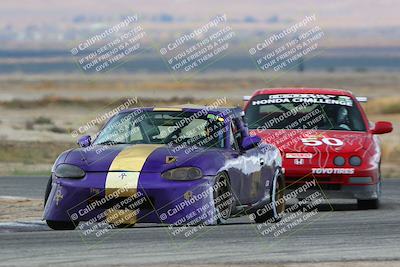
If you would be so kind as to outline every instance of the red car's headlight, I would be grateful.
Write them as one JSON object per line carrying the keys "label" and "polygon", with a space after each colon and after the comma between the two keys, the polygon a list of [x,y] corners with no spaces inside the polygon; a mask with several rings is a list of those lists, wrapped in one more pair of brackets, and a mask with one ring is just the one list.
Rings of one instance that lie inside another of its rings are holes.
{"label": "red car's headlight", "polygon": [[349,163],[353,166],[360,166],[362,162],[361,158],[357,156],[352,156],[351,158],[350,156]]}
{"label": "red car's headlight", "polygon": [[338,166],[343,166],[345,163],[345,158],[341,156],[336,156],[334,159],[334,164]]}

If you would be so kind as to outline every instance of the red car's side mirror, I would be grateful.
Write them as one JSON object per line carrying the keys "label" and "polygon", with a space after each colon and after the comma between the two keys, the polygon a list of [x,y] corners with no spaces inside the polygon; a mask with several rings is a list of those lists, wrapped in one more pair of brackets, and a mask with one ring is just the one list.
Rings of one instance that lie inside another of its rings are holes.
{"label": "red car's side mirror", "polygon": [[383,134],[387,133],[392,132],[393,128],[392,124],[391,122],[383,121],[378,121],[377,123],[376,121],[374,128],[370,130],[372,134]]}

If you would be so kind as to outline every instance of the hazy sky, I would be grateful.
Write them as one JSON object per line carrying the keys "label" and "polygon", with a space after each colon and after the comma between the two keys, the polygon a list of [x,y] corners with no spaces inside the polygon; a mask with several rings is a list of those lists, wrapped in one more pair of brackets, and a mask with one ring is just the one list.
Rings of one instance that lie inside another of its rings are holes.
{"label": "hazy sky", "polygon": [[242,18],[246,16],[252,16],[263,21],[270,16],[277,16],[281,19],[299,19],[305,15],[316,14],[322,26],[341,28],[353,28],[392,27],[400,26],[400,19],[398,13],[400,9],[400,1],[396,0],[289,0],[257,0],[251,1],[213,0],[171,0],[167,1],[155,0],[135,1],[127,0],[11,0],[1,0],[0,9],[0,25],[24,26],[28,24],[62,24],[70,22],[76,15],[111,17],[117,17],[122,14],[138,14],[144,16],[150,16],[165,13],[195,21],[205,20],[217,14],[225,13],[230,18]]}

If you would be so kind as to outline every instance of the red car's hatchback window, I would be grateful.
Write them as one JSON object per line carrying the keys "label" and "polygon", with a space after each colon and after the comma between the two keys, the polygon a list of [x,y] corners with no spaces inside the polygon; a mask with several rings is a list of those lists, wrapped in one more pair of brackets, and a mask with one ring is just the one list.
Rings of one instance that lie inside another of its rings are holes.
{"label": "red car's hatchback window", "polygon": [[306,129],[329,130],[358,131],[367,131],[359,110],[353,99],[348,96],[320,94],[272,94],[270,95],[258,95],[251,99],[246,111],[246,117],[250,129]]}

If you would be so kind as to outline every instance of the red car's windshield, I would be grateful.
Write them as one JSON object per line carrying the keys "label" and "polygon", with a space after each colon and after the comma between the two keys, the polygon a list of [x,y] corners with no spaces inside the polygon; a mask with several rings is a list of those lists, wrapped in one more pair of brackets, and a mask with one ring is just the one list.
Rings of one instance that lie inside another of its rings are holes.
{"label": "red car's windshield", "polygon": [[251,99],[246,111],[246,118],[250,129],[305,129],[328,130],[363,131],[366,131],[366,127],[359,110],[352,99],[348,96],[320,94],[273,94],[271,95],[258,95]]}

